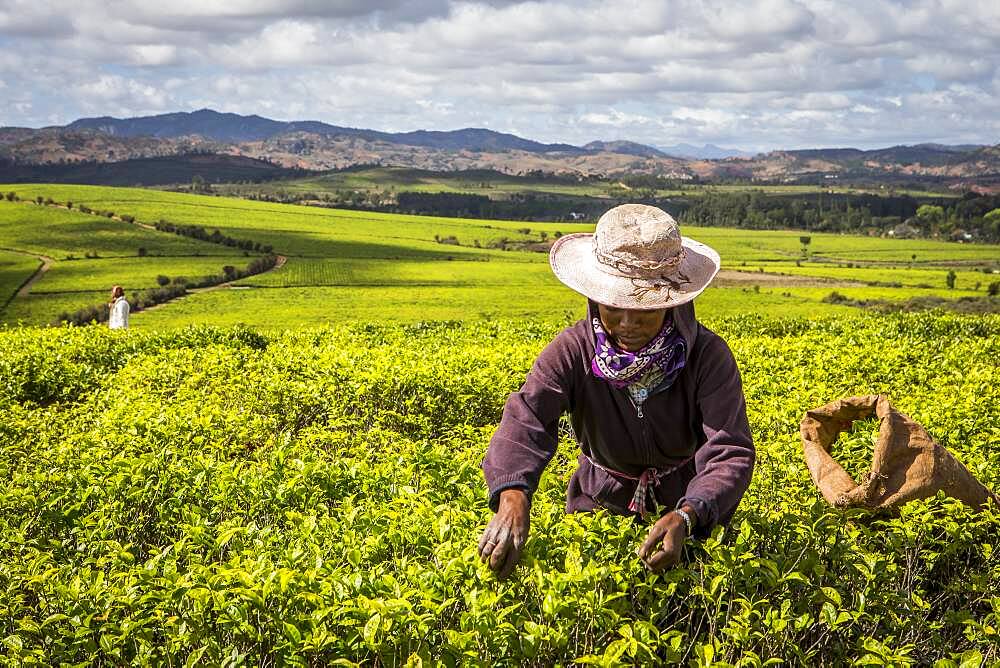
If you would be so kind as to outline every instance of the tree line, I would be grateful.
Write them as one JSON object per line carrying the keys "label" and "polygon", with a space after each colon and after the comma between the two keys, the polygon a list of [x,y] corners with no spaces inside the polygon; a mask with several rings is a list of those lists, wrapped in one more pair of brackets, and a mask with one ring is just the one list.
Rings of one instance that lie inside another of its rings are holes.
{"label": "tree line", "polygon": [[919,199],[904,195],[881,196],[868,194],[818,193],[803,195],[769,195],[759,191],[730,193],[709,192],[699,197],[690,199],[682,214],[682,219],[689,224],[757,229],[796,229],[812,231],[887,234],[903,224],[908,235],[927,237],[948,237],[959,235],[965,240],[992,242],[1000,240],[1000,195],[984,195],[968,193],[960,198],[933,197]]}
{"label": "tree line", "polygon": [[1000,242],[1000,195],[982,195],[970,192],[960,198],[818,192],[805,194],[770,194],[760,190],[729,192],[706,191],[701,193],[667,197],[657,196],[651,186],[663,186],[659,179],[631,179],[637,187],[631,191],[615,192],[612,197],[600,197],[529,193],[515,193],[506,198],[492,198],[487,195],[468,193],[360,190],[319,193],[252,193],[247,196],[252,199],[394,213],[506,220],[562,221],[593,220],[612,207],[629,201],[659,206],[687,224],[752,229],[790,229],[877,235],[886,235],[902,224],[908,236],[959,238],[965,241]]}

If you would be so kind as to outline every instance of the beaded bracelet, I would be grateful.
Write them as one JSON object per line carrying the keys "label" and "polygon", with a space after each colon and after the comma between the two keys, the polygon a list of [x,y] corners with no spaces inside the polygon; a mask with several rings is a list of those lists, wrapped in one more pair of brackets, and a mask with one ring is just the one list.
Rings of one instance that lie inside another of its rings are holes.
{"label": "beaded bracelet", "polygon": [[686,535],[689,536],[693,533],[693,522],[690,514],[683,510],[679,508],[672,511],[680,516],[681,516],[685,523],[686,527]]}

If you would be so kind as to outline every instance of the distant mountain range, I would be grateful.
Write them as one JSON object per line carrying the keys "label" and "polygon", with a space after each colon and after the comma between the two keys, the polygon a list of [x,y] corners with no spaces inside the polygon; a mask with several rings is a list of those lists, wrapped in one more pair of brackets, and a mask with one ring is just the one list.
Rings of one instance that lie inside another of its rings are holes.
{"label": "distant mountain range", "polygon": [[483,128],[395,133],[337,126],[318,121],[282,121],[207,110],[122,119],[106,117],[80,119],[65,126],[41,128],[0,128],[0,161],[7,163],[4,172],[17,172],[17,166],[116,162],[208,154],[257,160],[281,169],[327,170],[361,164],[380,164],[444,171],[467,169],[492,169],[509,173],[542,172],[612,176],[632,173],[651,174],[682,181],[732,179],[796,183],[862,180],[895,183],[930,181],[964,188],[972,184],[1000,185],[1000,146],[919,144],[866,151],[854,148],[777,151],[755,155],[711,145],[697,146],[688,144],[654,147],[624,140],[594,141],[584,145],[548,144]]}
{"label": "distant mountain range", "polygon": [[703,159],[716,160],[734,157],[741,157],[748,158],[754,156],[754,153],[733,149],[724,148],[711,144],[706,144],[701,147],[685,143],[675,145],[662,147],[659,149],[664,153],[676,157],[699,160]]}
{"label": "distant mountain range", "polygon": [[644,157],[677,157],[691,159],[720,159],[730,157],[749,157],[754,154],[707,144],[700,147],[689,144],[680,144],[660,149],[630,141],[593,141],[581,147],[565,144],[546,144],[486,129],[470,128],[452,131],[418,131],[403,133],[389,133],[372,130],[337,126],[317,121],[277,121],[254,115],[246,116],[203,109],[195,112],[122,119],[107,117],[79,119],[62,128],[71,131],[91,130],[118,137],[152,137],[173,139],[194,135],[221,142],[237,143],[266,140],[279,135],[298,132],[318,135],[355,137],[365,140],[451,150],[495,151],[516,150],[538,153],[559,151],[570,153],[611,152]]}
{"label": "distant mountain range", "polygon": [[366,129],[342,127],[316,121],[277,121],[254,115],[246,116],[203,109],[198,111],[125,119],[107,117],[79,119],[61,129],[72,131],[91,130],[114,136],[130,138],[143,136],[172,139],[196,135],[214,141],[232,143],[256,142],[294,133],[358,138],[370,142],[382,142],[448,150],[492,151],[517,150],[537,153],[558,151],[563,152],[585,152],[585,149],[565,144],[545,144],[486,129],[472,128],[444,132],[422,130],[404,133],[389,133]]}

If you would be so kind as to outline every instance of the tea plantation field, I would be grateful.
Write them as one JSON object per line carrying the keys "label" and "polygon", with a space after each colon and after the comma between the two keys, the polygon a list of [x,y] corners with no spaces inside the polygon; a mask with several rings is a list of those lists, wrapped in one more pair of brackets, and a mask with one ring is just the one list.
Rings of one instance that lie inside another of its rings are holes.
{"label": "tea plantation field", "polygon": [[[14,193],[20,201],[0,200],[0,300],[0,324],[50,324],[60,315],[104,301],[112,284],[122,284],[129,295],[156,288],[161,280],[194,280],[221,273],[223,266],[243,267],[259,253],[152,229],[159,221],[199,227],[208,233],[269,247],[287,258],[283,267],[235,282],[237,288],[192,294],[152,310],[133,314],[132,327],[155,329],[204,324],[227,325],[242,323],[273,329],[370,320],[416,322],[429,319],[554,318],[581,311],[582,301],[555,280],[548,268],[544,244],[560,234],[592,230],[592,224],[513,222],[410,216],[318,208],[130,188],[25,184],[0,187],[0,193]],[[955,298],[984,296],[1000,271],[1000,247],[925,240],[897,240],[813,233],[805,257],[798,232],[682,227],[685,233],[718,249],[728,274],[701,297],[703,312],[718,316],[749,312],[784,316],[850,313],[853,307],[823,302],[834,290],[849,300],[881,299],[895,301],[924,296]],[[53,266],[32,285],[29,295],[13,296],[45,255]],[[948,271],[957,273],[954,289],[947,288]],[[92,212],[114,212],[113,219],[80,210],[81,205]]]}
{"label": "tea plantation field", "polygon": [[[565,322],[540,321],[337,326],[267,334],[241,327],[110,332],[103,328],[15,329],[0,332],[0,660],[6,665],[330,665],[541,665],[681,663],[695,665],[1000,665],[1000,510],[973,512],[944,497],[911,504],[897,516],[874,517],[828,508],[810,482],[797,437],[803,411],[843,395],[883,392],[925,426],[991,487],[1000,487],[1000,316],[861,315],[814,321],[744,317],[710,320],[729,342],[741,367],[758,458],[753,482],[731,526],[687,548],[684,566],[659,576],[645,571],[634,554],[646,528],[607,514],[563,516],[565,486],[577,459],[567,435],[535,498],[526,557],[508,581],[498,582],[476,558],[476,539],[489,517],[479,464],[508,393],[518,387],[534,357]],[[848,467],[862,471],[864,454],[854,447]]]}

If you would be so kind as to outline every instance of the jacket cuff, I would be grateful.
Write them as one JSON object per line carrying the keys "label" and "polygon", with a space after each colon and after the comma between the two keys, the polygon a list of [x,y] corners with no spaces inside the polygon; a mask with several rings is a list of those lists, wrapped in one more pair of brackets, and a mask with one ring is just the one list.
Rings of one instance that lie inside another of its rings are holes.
{"label": "jacket cuff", "polygon": [[499,506],[500,496],[503,491],[510,489],[521,489],[526,493],[530,506],[532,499],[532,490],[523,480],[517,479],[499,483],[489,491],[488,503],[492,512],[497,512]]}
{"label": "jacket cuff", "polygon": [[710,535],[712,530],[717,522],[717,513],[713,511],[712,505],[702,499],[697,497],[685,496],[679,500],[675,508],[680,508],[685,505],[689,505],[694,509],[695,517],[693,518],[694,524],[693,536],[699,538],[704,538]]}

